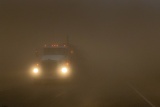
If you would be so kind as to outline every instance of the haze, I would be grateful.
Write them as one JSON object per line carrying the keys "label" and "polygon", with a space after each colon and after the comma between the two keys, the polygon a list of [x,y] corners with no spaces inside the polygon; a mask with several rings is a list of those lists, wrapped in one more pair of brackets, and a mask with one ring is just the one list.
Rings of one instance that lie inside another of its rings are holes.
{"label": "haze", "polygon": [[[117,90],[121,83],[117,82],[118,80],[123,81],[121,84],[132,83],[142,91],[145,96],[156,106],[160,106],[159,100],[160,96],[158,92],[160,79],[159,81],[160,59],[160,41],[159,43],[160,37],[160,2],[155,0],[123,0],[119,1],[107,0],[43,0],[40,1],[36,0],[17,0],[13,1],[5,0],[0,0],[0,46],[1,50],[0,54],[1,58],[0,63],[0,71],[3,76],[1,80],[2,90],[7,90],[5,85],[15,83],[14,77],[19,78],[27,78],[26,80],[22,80],[21,84],[25,81],[29,81],[26,75],[30,65],[34,63],[35,59],[35,50],[40,50],[44,44],[58,42],[65,42],[67,34],[69,36],[70,42],[77,49],[78,59],[83,64],[84,68],[81,68],[83,72],[87,72],[88,77],[85,77],[89,84],[94,84],[96,88],[93,93],[98,93],[99,97],[104,92],[103,88],[108,87],[108,84],[116,84],[106,92],[111,93],[111,90]],[[97,99],[100,104],[105,104],[103,100]],[[104,96],[110,96],[114,97],[116,95],[105,94]],[[11,90],[16,86],[10,86]],[[97,95],[91,94],[92,97]],[[0,104],[4,101],[0,100]],[[111,105],[108,107],[116,107]],[[129,105],[134,107],[136,105]],[[124,102],[119,104],[123,104]],[[89,100],[90,96],[87,101]]]}

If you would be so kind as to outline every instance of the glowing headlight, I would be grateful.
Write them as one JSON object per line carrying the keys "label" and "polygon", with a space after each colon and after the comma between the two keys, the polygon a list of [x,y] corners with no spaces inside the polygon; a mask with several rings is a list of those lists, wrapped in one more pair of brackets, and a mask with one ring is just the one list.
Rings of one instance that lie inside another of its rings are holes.
{"label": "glowing headlight", "polygon": [[39,71],[39,69],[38,68],[34,68],[33,71],[34,73],[38,73]]}
{"label": "glowing headlight", "polygon": [[61,71],[64,75],[65,74],[68,72],[68,68],[64,67],[61,69]]}

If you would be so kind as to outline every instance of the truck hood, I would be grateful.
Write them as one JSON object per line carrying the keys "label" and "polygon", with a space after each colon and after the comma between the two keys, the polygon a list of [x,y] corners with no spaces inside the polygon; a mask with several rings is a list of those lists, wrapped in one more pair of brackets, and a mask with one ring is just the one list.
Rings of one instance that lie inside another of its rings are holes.
{"label": "truck hood", "polygon": [[62,60],[66,58],[66,56],[64,55],[44,55],[46,56],[42,56],[41,60],[57,60],[55,61],[59,60]]}

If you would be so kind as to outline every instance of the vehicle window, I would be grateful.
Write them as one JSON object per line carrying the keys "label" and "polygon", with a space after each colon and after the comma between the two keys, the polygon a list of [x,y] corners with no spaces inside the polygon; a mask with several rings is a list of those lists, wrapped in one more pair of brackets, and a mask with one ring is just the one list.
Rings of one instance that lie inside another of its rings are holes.
{"label": "vehicle window", "polygon": [[64,48],[44,48],[44,50],[43,54],[46,55],[65,55],[67,52],[68,51]]}

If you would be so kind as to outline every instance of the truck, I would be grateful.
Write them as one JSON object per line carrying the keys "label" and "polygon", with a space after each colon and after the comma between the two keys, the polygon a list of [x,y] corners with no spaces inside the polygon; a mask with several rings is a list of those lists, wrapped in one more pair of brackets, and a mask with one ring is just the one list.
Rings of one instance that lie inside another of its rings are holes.
{"label": "truck", "polygon": [[73,58],[73,54],[74,52],[72,46],[68,44],[51,44],[49,45],[45,45],[43,48],[42,55],[39,56],[39,60],[32,68],[31,72],[33,80],[37,82],[49,80],[52,81],[67,81],[71,80],[73,72],[72,62]]}

